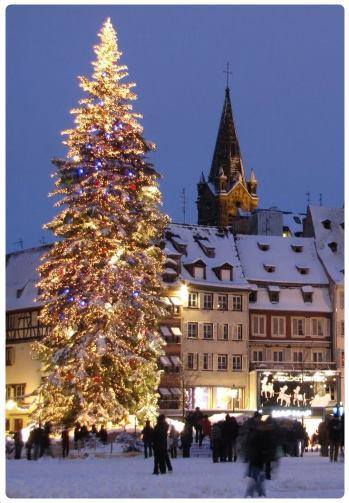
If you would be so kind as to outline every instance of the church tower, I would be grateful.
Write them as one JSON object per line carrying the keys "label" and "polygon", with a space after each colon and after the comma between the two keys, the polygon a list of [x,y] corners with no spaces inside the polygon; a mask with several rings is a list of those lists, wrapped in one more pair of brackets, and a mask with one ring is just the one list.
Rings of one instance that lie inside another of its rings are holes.
{"label": "church tower", "polygon": [[207,181],[202,173],[198,186],[198,197],[197,201],[199,225],[213,225],[223,227],[231,225],[239,209],[246,212],[250,212],[258,206],[257,186],[258,182],[252,169],[250,179],[246,180],[240,149],[233,118],[229,87],[227,86],[225,92],[225,98],[209,176]]}

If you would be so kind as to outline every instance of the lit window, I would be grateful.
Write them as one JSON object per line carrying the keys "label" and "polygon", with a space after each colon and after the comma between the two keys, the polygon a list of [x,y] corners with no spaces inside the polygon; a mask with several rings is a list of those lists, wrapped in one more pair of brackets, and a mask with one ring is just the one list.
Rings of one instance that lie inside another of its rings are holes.
{"label": "lit window", "polygon": [[192,292],[188,294],[188,307],[191,308],[197,308],[198,306],[198,293],[196,292]]}
{"label": "lit window", "polygon": [[227,355],[225,354],[219,354],[218,357],[218,370],[227,370]]}

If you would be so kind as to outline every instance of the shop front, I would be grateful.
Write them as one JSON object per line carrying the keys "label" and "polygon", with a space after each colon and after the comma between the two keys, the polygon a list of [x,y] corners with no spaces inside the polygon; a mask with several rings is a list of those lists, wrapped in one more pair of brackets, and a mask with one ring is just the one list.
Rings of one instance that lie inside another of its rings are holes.
{"label": "shop front", "polygon": [[257,409],[261,411],[263,415],[270,415],[273,417],[286,417],[302,421],[307,430],[309,436],[314,433],[328,411],[332,407],[340,400],[340,377],[338,372],[330,370],[308,371],[309,370],[300,371],[262,370],[256,372],[256,401]]}
{"label": "shop front", "polygon": [[245,388],[241,387],[237,387],[233,386],[231,387],[209,386],[188,387],[187,394],[188,409],[192,410],[199,406],[201,410],[209,411],[211,410],[220,411],[228,411],[243,410]]}

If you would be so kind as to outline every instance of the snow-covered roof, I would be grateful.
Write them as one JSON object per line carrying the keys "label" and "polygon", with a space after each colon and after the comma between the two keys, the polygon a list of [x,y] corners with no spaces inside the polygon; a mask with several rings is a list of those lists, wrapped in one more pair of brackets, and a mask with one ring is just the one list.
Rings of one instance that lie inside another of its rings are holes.
{"label": "snow-covered roof", "polygon": [[314,287],[312,290],[312,302],[304,302],[302,291],[303,287],[294,287],[280,288],[279,297],[279,302],[271,302],[269,297],[268,288],[263,287],[259,287],[257,294],[257,301],[248,303],[251,310],[257,309],[270,310],[309,312],[329,313],[332,312],[332,307],[328,288]]}
{"label": "snow-covered roof", "polygon": [[293,236],[295,236],[297,232],[298,233],[303,233],[303,219],[304,219],[306,215],[302,213],[295,213],[282,211],[283,221],[283,225],[286,229],[287,227]]}
{"label": "snow-covered roof", "polygon": [[36,268],[41,264],[40,260],[44,253],[48,251],[51,245],[45,245],[40,247],[28,249],[23,251],[11,253],[7,255],[6,259],[6,310],[10,311],[19,309],[23,309],[42,306],[42,303],[34,301],[38,294],[38,288],[34,285],[38,282],[39,278]]}
{"label": "snow-covered roof", "polygon": [[[293,237],[287,238],[279,236],[263,236],[263,243],[269,245],[269,249],[262,251],[258,245],[262,237],[255,235],[237,235],[235,241],[245,277],[250,281],[260,281],[269,284],[273,283],[327,285],[328,279],[323,267],[320,262],[316,252],[314,238],[299,238]],[[295,252],[291,245],[302,246],[302,252]],[[275,269],[270,273],[265,265],[271,265],[270,269]],[[305,269],[310,269],[304,275],[300,272]]]}
{"label": "snow-covered roof", "polygon": [[[223,287],[233,287],[238,285],[244,288],[248,288],[248,284],[243,274],[241,264],[236,249],[234,237],[230,231],[224,232],[219,232],[217,227],[179,224],[170,224],[168,227],[169,234],[167,234],[165,251],[172,253],[175,249],[170,239],[181,245],[185,245],[186,254],[182,254],[182,264],[188,265],[196,262],[200,260],[206,264],[206,279],[195,280],[186,267],[182,267],[180,276],[182,280],[186,280],[192,283]],[[228,262],[233,268],[233,281],[223,280],[221,281],[217,276],[214,269],[220,267]],[[209,256],[205,253],[204,249],[213,249],[213,255]]]}
{"label": "snow-covered roof", "polygon": [[[313,226],[317,251],[323,264],[332,280],[337,283],[344,283],[344,209],[336,208],[331,208],[315,205],[310,205],[309,210],[311,215]],[[337,243],[337,247],[336,251],[332,251],[328,245],[332,243]],[[326,219],[329,223],[324,224],[321,222],[326,222]]]}

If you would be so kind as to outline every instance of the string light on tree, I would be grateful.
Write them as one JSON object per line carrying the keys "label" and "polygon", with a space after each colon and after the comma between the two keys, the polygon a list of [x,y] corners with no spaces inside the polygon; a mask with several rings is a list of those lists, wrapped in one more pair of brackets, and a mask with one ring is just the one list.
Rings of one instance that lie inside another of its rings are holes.
{"label": "string light on tree", "polygon": [[86,95],[72,111],[75,116],[75,128],[63,132],[68,150],[66,159],[54,159],[56,183],[56,189],[51,195],[61,196],[56,205],[61,211],[46,227],[52,231],[59,239],[45,256],[40,267],[40,299],[44,304],[40,317],[42,323],[51,327],[50,334],[34,345],[36,354],[44,363],[45,379],[40,388],[41,401],[35,413],[36,417],[44,421],[72,424],[76,421],[119,421],[131,414],[149,414],[156,411],[157,396],[155,391],[159,381],[157,358],[162,352],[162,341],[156,330],[158,319],[166,313],[160,299],[162,295],[161,275],[165,257],[158,244],[169,219],[160,212],[161,194],[158,188],[159,175],[147,159],[147,153],[155,147],[143,138],[139,114],[134,113],[131,103],[137,98],[132,90],[134,85],[123,81],[127,75],[127,67],[119,63],[121,55],[112,23],[108,18],[99,34],[100,42],[94,49],[97,58],[93,63],[93,78],[79,77],[81,86]]}

